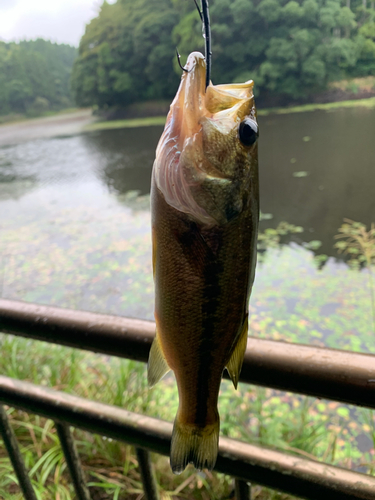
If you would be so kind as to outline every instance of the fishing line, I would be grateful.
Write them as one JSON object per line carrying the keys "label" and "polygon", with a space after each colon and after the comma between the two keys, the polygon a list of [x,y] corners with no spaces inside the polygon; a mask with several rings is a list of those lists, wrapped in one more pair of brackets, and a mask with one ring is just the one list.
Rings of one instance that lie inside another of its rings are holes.
{"label": "fishing line", "polygon": [[[197,0],[194,0],[195,5],[199,14],[201,20],[203,24],[203,29],[204,33],[203,36],[205,40],[205,48],[206,70],[206,90],[209,85],[211,78],[211,60],[212,56],[211,45],[211,31],[210,24],[209,11],[208,0],[201,0],[202,11],[199,7]],[[188,72],[181,64],[180,59],[180,55],[176,47],[177,60],[180,67],[183,71]]]}
{"label": "fishing line", "polygon": [[209,11],[208,0],[201,0],[202,11],[201,14],[201,18],[203,17],[204,34],[205,42],[205,48],[206,70],[206,89],[210,83],[211,75],[211,58],[212,54],[211,49],[211,33],[210,24]]}

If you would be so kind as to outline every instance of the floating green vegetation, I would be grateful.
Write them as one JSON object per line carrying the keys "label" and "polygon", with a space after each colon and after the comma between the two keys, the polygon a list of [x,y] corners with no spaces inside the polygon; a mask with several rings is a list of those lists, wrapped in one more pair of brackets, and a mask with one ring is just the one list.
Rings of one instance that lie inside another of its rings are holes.
{"label": "floating green vegetation", "polygon": [[375,295],[373,271],[375,264],[375,225],[373,222],[368,232],[365,225],[359,222],[356,222],[349,219],[344,219],[344,223],[339,229],[339,234],[335,237],[340,240],[335,245],[339,252],[347,254],[350,258],[349,263],[353,269],[358,269],[362,267],[366,267],[368,272],[373,321],[373,328],[375,334]]}
{"label": "floating green vegetation", "polygon": [[297,171],[293,173],[293,177],[301,178],[303,177],[307,177],[309,174],[309,172],[305,171]]}
{"label": "floating green vegetation", "polygon": [[159,125],[161,126],[165,124],[166,118],[167,117],[163,116],[158,117],[137,118],[119,120],[103,121],[99,121],[92,123],[88,125],[83,129],[86,131],[91,131],[111,129],[143,127]]}
{"label": "floating green vegetation", "polygon": [[[151,260],[150,216],[147,197],[140,197],[133,192],[119,198],[110,208],[79,205],[61,208],[48,204],[36,220],[13,217],[0,220],[0,290],[6,298],[143,318],[152,320],[153,296]],[[367,272],[353,272],[344,264],[337,264],[330,258],[321,272],[317,266],[315,253],[321,242],[313,240],[301,246],[282,244],[301,237],[304,228],[284,222],[259,233],[260,259],[250,305],[250,333],[256,337],[375,353]],[[337,403],[241,384],[238,392],[225,380],[222,385],[219,401],[223,435],[253,443],[275,446],[298,456],[308,457],[373,474],[375,469],[373,436],[375,425],[373,411],[363,411]],[[48,386],[97,401],[120,406],[132,411],[172,421],[177,406],[177,392],[173,377],[168,377],[150,391],[147,387],[144,364],[0,334],[0,374]],[[73,430],[93,498],[100,500],[137,500],[142,492],[135,451],[129,446],[95,435]],[[8,408],[8,411],[39,498],[69,500],[75,496],[52,421]],[[174,500],[179,498],[228,500],[232,490],[232,479],[225,475],[213,473],[196,474],[191,468],[178,477],[171,475],[167,458],[155,456],[157,480],[164,499]],[[0,499],[22,500],[12,468],[3,447],[0,447]],[[347,226],[340,243],[350,243],[350,249],[358,245],[367,249],[375,235],[361,225],[355,226],[346,221]],[[254,487],[254,494],[258,500],[291,500],[289,496]],[[272,214],[262,214],[263,223],[273,220]],[[362,265],[361,251],[351,255]],[[360,449],[358,442],[369,444]]]}
{"label": "floating green vegetation", "polygon": [[[258,234],[258,250],[260,253],[260,261],[264,260],[264,254],[267,249],[279,247],[282,237],[303,232],[303,228],[286,222],[281,222],[275,229],[271,228],[268,228]],[[261,214],[261,220],[266,220],[272,218],[272,214]]]}

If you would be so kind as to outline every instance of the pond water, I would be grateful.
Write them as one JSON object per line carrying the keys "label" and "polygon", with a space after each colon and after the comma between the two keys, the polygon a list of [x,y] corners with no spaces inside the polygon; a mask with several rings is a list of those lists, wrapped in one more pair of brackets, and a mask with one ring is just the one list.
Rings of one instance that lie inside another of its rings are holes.
{"label": "pond water", "polygon": [[[0,154],[0,297],[149,319],[153,319],[153,288],[151,268],[149,193],[151,170],[156,146],[162,127],[108,130],[78,135],[37,139],[1,146]],[[351,108],[329,112],[321,111],[260,117],[260,154],[261,209],[264,215],[260,231],[284,221],[303,228],[303,232],[284,238],[282,246],[267,249],[258,267],[251,303],[251,334],[271,338],[375,352],[368,274],[366,269],[360,272],[350,271],[334,247],[334,238],[345,217],[368,224],[375,221],[375,149],[374,145],[375,109]],[[313,252],[330,257],[321,270],[316,262]],[[314,251],[308,248],[311,241],[320,241],[314,245]]]}

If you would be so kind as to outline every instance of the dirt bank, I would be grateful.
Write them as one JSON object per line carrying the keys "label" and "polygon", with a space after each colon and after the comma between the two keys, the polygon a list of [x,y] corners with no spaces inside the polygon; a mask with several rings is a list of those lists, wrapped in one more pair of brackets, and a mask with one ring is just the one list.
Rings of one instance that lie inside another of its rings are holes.
{"label": "dirt bank", "polygon": [[31,119],[13,123],[6,123],[0,126],[0,146],[8,145],[35,139],[40,138],[74,135],[82,131],[85,126],[93,122],[96,119],[92,115],[91,109],[82,109],[77,111],[65,113],[60,113],[53,116]]}

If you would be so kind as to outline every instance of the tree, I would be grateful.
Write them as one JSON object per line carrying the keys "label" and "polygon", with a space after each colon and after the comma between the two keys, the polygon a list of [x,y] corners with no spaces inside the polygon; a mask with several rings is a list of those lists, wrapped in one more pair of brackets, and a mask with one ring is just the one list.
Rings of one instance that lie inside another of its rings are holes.
{"label": "tree", "polygon": [[[361,0],[210,0],[212,34],[212,79],[216,84],[251,79],[255,81],[257,93],[266,96],[285,96],[289,99],[305,97],[326,88],[330,81],[358,75],[375,74],[375,19],[374,2]],[[136,101],[151,99],[170,98],[175,94],[181,70],[178,66],[174,51],[177,46],[182,56],[182,63],[192,50],[204,51],[204,41],[202,37],[202,25],[193,2],[180,0],[161,0],[155,3],[144,0],[118,0],[116,4],[103,4],[98,16],[89,24],[80,44],[79,55],[74,67],[72,80],[77,102],[82,105],[96,104],[101,107],[123,105]]]}
{"label": "tree", "polygon": [[168,0],[161,0],[157,2],[121,0],[114,4],[103,3],[98,17],[92,20],[80,42],[79,55],[74,65],[72,80],[72,85],[77,101],[80,105],[97,104],[101,107],[117,105],[124,105],[137,100],[169,98],[174,94],[178,78],[173,70],[172,63],[175,54],[171,39],[171,33],[178,20],[178,12],[172,9],[172,3]]}
{"label": "tree", "polygon": [[18,112],[25,113],[32,107],[35,114],[36,110],[46,109],[46,100],[48,103],[48,107],[59,108],[71,105],[70,76],[71,70],[76,53],[76,49],[67,45],[59,45],[41,39],[33,41],[23,41],[19,43],[8,43],[0,42],[0,113]]}

